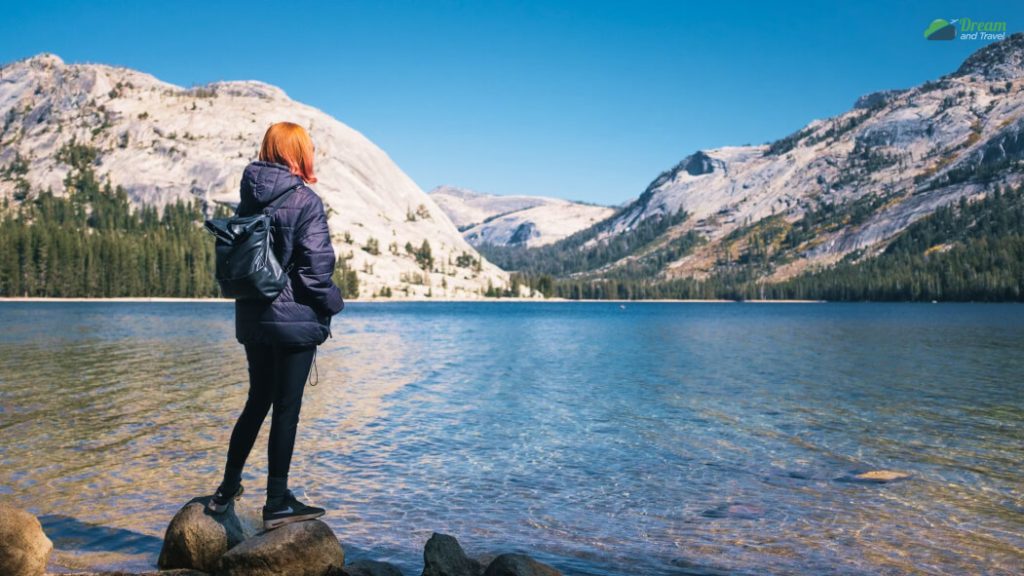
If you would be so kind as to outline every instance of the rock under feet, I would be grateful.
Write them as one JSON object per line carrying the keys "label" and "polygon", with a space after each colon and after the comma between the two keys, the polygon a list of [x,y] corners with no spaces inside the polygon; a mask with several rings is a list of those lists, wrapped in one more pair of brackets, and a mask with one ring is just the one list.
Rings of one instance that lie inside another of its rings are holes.
{"label": "rock under feet", "polygon": [[209,497],[194,498],[176,513],[167,528],[158,561],[159,569],[193,569],[210,573],[216,571],[220,559],[225,553],[245,540],[246,534],[237,512],[237,503],[221,514],[214,515],[208,512],[205,507]]}
{"label": "rock under feet", "polygon": [[316,519],[289,524],[254,536],[232,548],[221,557],[216,572],[217,576],[278,576],[284,574],[291,576],[324,576],[328,574],[343,574],[344,551],[337,537],[326,524]]}

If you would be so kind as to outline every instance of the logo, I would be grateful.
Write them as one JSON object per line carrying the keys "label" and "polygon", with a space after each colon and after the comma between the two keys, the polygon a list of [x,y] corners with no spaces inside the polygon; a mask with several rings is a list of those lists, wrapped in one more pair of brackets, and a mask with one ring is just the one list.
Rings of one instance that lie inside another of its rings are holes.
{"label": "logo", "polygon": [[[958,19],[934,19],[924,32],[925,40],[952,40],[956,39],[965,40],[984,40],[988,41],[1003,40],[1007,37],[1007,25],[1005,21],[976,21],[969,18],[962,18]],[[959,23],[959,32],[956,28]]]}
{"label": "logo", "polygon": [[928,40],[953,40],[956,36],[955,19],[951,22],[944,19],[935,19],[924,32],[924,37]]}

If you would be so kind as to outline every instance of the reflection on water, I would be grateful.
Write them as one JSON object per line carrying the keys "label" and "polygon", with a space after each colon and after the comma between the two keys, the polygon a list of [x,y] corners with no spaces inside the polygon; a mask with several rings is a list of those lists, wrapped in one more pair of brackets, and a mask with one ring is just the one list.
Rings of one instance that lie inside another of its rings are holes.
{"label": "reflection on water", "polygon": [[[388,560],[418,574],[423,543],[433,531],[455,534],[471,553],[523,550],[574,574],[975,574],[1024,573],[1024,498],[1020,465],[1024,454],[1024,307],[1009,305],[776,305],[545,303],[354,303],[335,321],[334,336],[318,353],[320,385],[306,389],[292,478],[309,498],[331,510],[327,518],[351,555]],[[224,304],[0,303],[0,498],[39,513],[65,565],[141,569],[154,563],[165,525],[181,503],[216,488],[230,430],[246,395],[244,354],[233,338],[232,307]],[[247,502],[259,506],[266,468],[266,428],[246,470]],[[853,473],[882,468],[911,472],[910,480],[880,486],[836,481]]]}

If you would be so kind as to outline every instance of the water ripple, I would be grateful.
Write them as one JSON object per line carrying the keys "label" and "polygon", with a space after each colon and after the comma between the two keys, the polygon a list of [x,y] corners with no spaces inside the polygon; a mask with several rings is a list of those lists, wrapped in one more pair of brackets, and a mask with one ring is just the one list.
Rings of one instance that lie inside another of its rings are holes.
{"label": "water ripple", "polygon": [[[616,304],[353,303],[335,323],[335,336],[318,353],[320,384],[306,390],[292,478],[307,496],[330,509],[327,519],[354,557],[380,558],[417,573],[422,546],[432,531],[452,532],[474,553],[524,550],[573,574],[1018,574],[1024,572],[1024,495],[1020,467],[1024,450],[1024,307],[1008,305],[756,305]],[[0,497],[43,514],[64,562],[74,568],[141,568],[155,561],[154,542],[179,504],[216,487],[232,424],[248,392],[244,354],[233,338],[232,307],[220,304],[4,303],[0,312]],[[266,468],[266,430],[262,432],[244,478],[257,505]],[[912,480],[879,486],[837,481],[879,467],[911,472]],[[117,534],[107,548],[94,547],[101,534]]]}

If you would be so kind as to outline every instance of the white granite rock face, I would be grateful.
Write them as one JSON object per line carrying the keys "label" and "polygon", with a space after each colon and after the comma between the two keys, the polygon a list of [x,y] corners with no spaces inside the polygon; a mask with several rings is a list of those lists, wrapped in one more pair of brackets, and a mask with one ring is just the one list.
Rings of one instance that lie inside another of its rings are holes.
{"label": "white granite rock face", "polygon": [[615,208],[541,196],[503,196],[483,193],[451,186],[440,186],[429,192],[432,199],[439,205],[462,232],[464,238],[475,247],[484,244],[533,247],[549,244],[595,224],[614,214]]}
{"label": "white granite rock face", "polygon": [[[678,231],[697,229],[712,242],[704,253],[714,252],[716,243],[736,229],[778,214],[791,223],[823,204],[843,205],[874,194],[888,199],[864,221],[826,232],[798,255],[806,260],[830,262],[855,250],[879,246],[923,216],[962,198],[986,194],[995,183],[1017,185],[1024,180],[1021,169],[1002,169],[988,182],[955,179],[956,172],[1006,159],[1019,164],[1024,157],[1024,35],[1018,34],[977,51],[957,72],[910,89],[880,92],[859,98],[853,109],[836,117],[812,122],[792,135],[790,145],[725,147],[696,152],[654,180],[647,190],[616,217],[613,226],[599,238],[626,231],[645,219],[683,209],[691,215]],[[669,267],[677,266],[701,255],[689,255]]]}
{"label": "white granite rock face", "polygon": [[[133,70],[96,64],[66,64],[57,56],[45,54],[4,65],[0,79],[0,168],[8,166],[18,154],[29,161],[29,171],[24,177],[36,190],[49,188],[60,195],[69,167],[57,159],[57,150],[72,140],[99,148],[96,173],[125,188],[133,202],[163,205],[179,199],[198,199],[208,203],[236,204],[242,169],[255,158],[265,129],[274,122],[291,121],[307,127],[315,143],[318,183],[312,186],[324,200],[337,254],[352,256],[348,266],[359,273],[361,296],[369,296],[387,285],[395,297],[422,296],[474,297],[489,284],[507,286],[508,274],[484,260],[480,268],[455,266],[456,258],[464,253],[480,258],[440,208],[383,151],[358,132],[317,109],[292,100],[280,89],[257,81],[219,82],[187,90]],[[418,248],[425,239],[429,242],[435,262],[434,270],[425,272],[405,249],[407,242]],[[11,197],[16,187],[11,178],[0,178],[0,197]],[[372,239],[379,246],[378,255],[363,249]]]}

